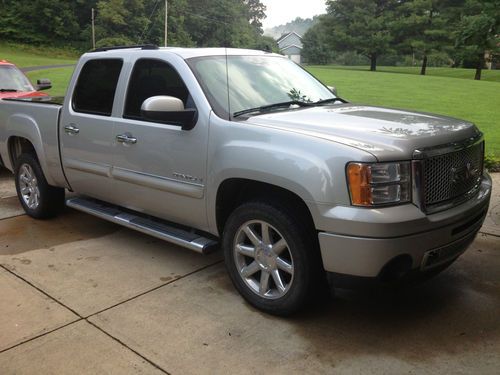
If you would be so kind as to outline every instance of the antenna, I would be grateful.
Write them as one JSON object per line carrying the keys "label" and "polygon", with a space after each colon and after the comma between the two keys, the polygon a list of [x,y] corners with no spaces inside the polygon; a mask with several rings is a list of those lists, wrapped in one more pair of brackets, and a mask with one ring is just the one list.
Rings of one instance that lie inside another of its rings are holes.
{"label": "antenna", "polygon": [[226,78],[227,90],[228,108],[228,118],[230,121],[232,117],[230,105],[230,96],[229,75],[228,60],[228,56],[227,47],[225,47],[225,51],[226,69]]}

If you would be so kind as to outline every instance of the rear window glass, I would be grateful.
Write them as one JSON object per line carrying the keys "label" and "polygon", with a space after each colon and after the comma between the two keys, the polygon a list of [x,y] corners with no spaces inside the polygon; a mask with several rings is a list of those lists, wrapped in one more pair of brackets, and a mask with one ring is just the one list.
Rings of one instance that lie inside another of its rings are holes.
{"label": "rear window glass", "polygon": [[83,67],[81,71],[74,91],[73,100],[73,109],[77,112],[87,113],[107,116],[111,116],[116,89],[123,63],[121,59],[98,59],[88,61]]}

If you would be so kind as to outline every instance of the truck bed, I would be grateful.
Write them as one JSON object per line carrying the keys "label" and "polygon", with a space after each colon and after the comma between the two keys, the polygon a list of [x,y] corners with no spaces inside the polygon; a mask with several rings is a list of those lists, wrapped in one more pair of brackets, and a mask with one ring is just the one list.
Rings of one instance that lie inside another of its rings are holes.
{"label": "truck bed", "polygon": [[9,152],[9,142],[17,137],[27,139],[34,147],[37,153],[42,169],[49,184],[56,186],[67,186],[60,161],[59,148],[59,122],[60,114],[64,97],[48,97],[18,98],[0,100],[0,157],[4,166],[13,172],[15,166],[11,162]]}
{"label": "truck bed", "polygon": [[62,106],[64,101],[64,96],[59,96],[55,97],[49,96],[45,96],[47,97],[39,97],[17,98],[7,98],[2,100],[7,101],[14,101],[25,102],[42,104],[55,105]]}

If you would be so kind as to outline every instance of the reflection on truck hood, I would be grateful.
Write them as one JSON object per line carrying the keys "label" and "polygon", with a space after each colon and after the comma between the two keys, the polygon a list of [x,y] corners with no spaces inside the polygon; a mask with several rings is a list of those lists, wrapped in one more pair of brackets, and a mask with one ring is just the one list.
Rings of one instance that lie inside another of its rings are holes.
{"label": "reflection on truck hood", "polygon": [[478,134],[478,129],[470,122],[443,116],[376,107],[346,104],[331,106],[322,106],[260,115],[249,118],[247,122],[251,124],[276,128],[310,136],[326,139],[361,149],[371,153],[381,160],[410,159],[415,149],[439,145],[463,140]]}

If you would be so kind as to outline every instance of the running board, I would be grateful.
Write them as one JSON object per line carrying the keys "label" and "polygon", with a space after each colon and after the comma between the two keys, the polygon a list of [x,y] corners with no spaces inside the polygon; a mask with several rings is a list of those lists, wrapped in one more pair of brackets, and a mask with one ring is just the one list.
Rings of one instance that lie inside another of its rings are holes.
{"label": "running board", "polygon": [[193,231],[188,231],[171,226],[167,222],[156,219],[154,220],[147,216],[144,216],[139,213],[133,212],[114,205],[84,197],[74,197],[66,200],[66,205],[77,210],[96,216],[103,219],[143,233],[174,244],[194,251],[203,254],[208,254],[217,248],[218,244],[216,241],[205,237]]}

